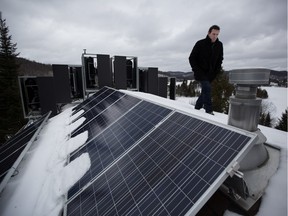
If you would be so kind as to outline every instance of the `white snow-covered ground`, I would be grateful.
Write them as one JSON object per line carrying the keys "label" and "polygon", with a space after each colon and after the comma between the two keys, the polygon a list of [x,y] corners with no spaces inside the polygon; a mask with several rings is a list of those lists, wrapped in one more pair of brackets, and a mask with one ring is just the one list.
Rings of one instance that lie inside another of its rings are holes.
{"label": "white snow-covered ground", "polygon": [[271,115],[272,121],[272,125],[275,126],[278,122],[281,117],[282,117],[282,113],[284,113],[287,108],[287,97],[288,89],[283,87],[268,87],[264,86],[266,87],[261,87],[261,89],[265,89],[266,90],[268,94],[268,98],[263,100],[262,103],[263,111],[269,112]]}
{"label": "white snow-covered ground", "polygon": [[[70,124],[80,113],[80,112],[71,117],[72,111],[72,106],[65,109],[62,113],[50,119],[41,132],[36,142],[34,142],[18,168],[18,174],[12,177],[0,197],[0,216],[39,216],[43,215],[52,216],[58,216],[64,204],[65,199],[64,196],[68,190],[90,167],[90,159],[87,153],[83,154],[72,162],[66,165],[66,159],[67,155],[80,146],[84,144],[88,136],[85,132],[69,140],[69,135],[73,130],[83,123],[85,119],[81,118],[72,124]],[[260,129],[267,138],[267,143],[280,148],[281,152],[280,165],[275,175],[271,178],[267,189],[264,195],[258,216],[283,216],[287,215],[287,132],[280,131],[270,128],[259,126]],[[215,113],[215,116],[208,115],[202,110],[194,110],[194,107],[182,98],[178,100],[173,101],[152,95],[139,92],[133,92],[123,91],[135,96],[176,108],[185,112],[225,124],[227,124],[228,116],[220,113]],[[280,107],[282,113],[282,107],[287,107],[287,89],[282,89],[281,93],[273,89],[271,92],[277,92],[277,96],[273,96],[268,88],[268,93],[277,108]],[[231,216],[237,214],[227,211],[224,216]]]}

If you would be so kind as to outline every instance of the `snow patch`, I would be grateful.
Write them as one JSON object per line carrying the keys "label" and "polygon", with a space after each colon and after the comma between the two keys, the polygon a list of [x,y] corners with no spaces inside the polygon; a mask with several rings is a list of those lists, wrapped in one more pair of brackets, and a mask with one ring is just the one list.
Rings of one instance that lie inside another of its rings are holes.
{"label": "snow patch", "polygon": [[66,128],[66,132],[67,136],[69,135],[74,131],[81,125],[83,124],[83,122],[87,119],[83,117],[81,117],[81,118],[67,126]]}
{"label": "snow patch", "polygon": [[91,163],[88,153],[84,153],[64,167],[60,167],[56,168],[47,176],[41,191],[42,196],[39,198],[34,210],[33,215],[37,216],[42,215],[48,216],[51,215],[58,215],[62,208],[65,201],[65,197],[64,196],[73,185],[90,169]]}
{"label": "snow patch", "polygon": [[71,123],[81,116],[84,112],[84,110],[81,110],[79,111],[70,117],[70,123]]}
{"label": "snow patch", "polygon": [[59,152],[63,158],[70,154],[82,146],[87,141],[88,137],[88,131],[85,131],[75,137],[70,138],[64,145],[63,150]]}

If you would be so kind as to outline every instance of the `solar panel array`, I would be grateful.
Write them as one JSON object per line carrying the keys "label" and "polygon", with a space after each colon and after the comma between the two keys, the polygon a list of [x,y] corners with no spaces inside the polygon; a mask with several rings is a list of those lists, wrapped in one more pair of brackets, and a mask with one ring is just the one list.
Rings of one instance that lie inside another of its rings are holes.
{"label": "solar panel array", "polygon": [[48,114],[44,115],[33,123],[15,135],[9,140],[0,147],[0,184],[8,172],[11,168],[16,169],[16,167],[13,167],[14,164],[19,157],[20,155],[34,135],[42,123],[49,117],[50,113],[46,113]]}
{"label": "solar panel array", "polygon": [[[227,170],[249,150],[256,139],[256,135],[233,129],[229,127],[210,122],[143,100],[109,89],[105,88],[91,98],[89,104],[94,104],[82,114],[89,118],[82,131],[87,130],[90,134],[87,142],[79,149],[70,156],[70,162],[84,152],[88,152],[91,160],[91,166],[89,170],[68,192],[66,205],[64,211],[66,215],[183,215],[187,213],[193,215],[201,208],[228,176]],[[104,108],[98,106],[106,101],[114,101]],[[120,95],[118,100],[111,100],[111,95]],[[120,110],[116,117],[112,115],[116,107]],[[107,124],[102,124],[98,119],[106,119]],[[121,106],[114,106],[121,101]],[[104,95],[109,90],[110,94]],[[80,105],[77,110],[82,110]],[[128,108],[123,110],[126,104]],[[92,102],[94,99],[97,103]],[[88,116],[87,112],[91,112]]]}

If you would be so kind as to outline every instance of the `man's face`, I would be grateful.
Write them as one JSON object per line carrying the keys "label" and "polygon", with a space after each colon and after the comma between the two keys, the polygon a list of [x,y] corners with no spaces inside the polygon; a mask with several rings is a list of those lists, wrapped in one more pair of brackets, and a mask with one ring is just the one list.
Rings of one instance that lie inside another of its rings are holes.
{"label": "man's face", "polygon": [[212,30],[210,33],[208,31],[208,35],[212,42],[213,43],[216,41],[220,32],[219,30],[213,29]]}

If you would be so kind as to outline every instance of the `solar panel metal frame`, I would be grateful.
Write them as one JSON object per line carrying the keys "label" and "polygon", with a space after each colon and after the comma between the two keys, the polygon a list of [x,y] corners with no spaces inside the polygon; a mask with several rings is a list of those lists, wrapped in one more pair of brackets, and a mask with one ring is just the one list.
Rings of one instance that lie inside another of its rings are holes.
{"label": "solar panel metal frame", "polygon": [[1,193],[7,184],[9,180],[22,160],[24,156],[29,149],[32,144],[33,143],[45,124],[49,117],[52,112],[53,111],[49,111],[48,113],[43,116],[47,115],[46,116],[32,137],[26,145],[25,147],[20,154],[9,170],[6,174],[2,181],[1,180],[0,189],[0,195]]}

